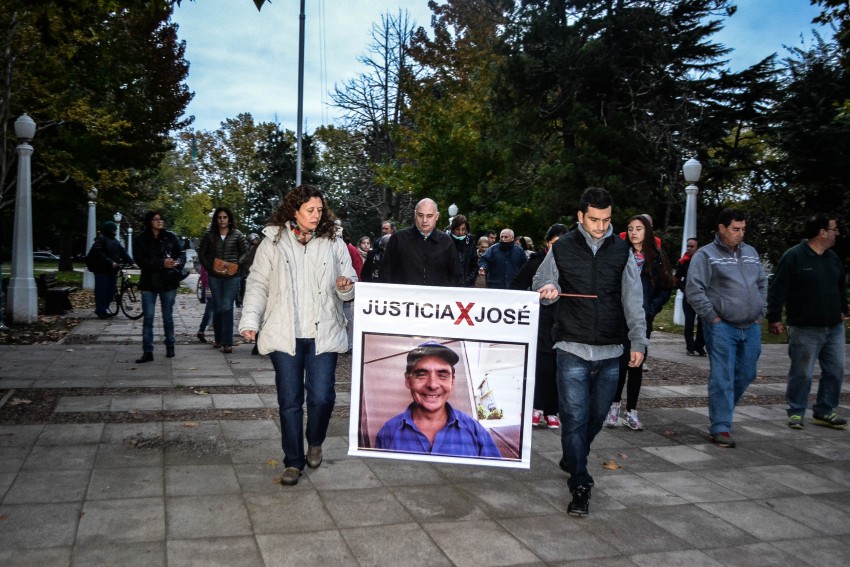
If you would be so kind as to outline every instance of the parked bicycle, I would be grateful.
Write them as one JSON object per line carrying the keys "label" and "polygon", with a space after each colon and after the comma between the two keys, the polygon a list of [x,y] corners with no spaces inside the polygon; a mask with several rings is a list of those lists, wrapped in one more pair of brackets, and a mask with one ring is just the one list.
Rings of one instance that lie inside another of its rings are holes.
{"label": "parked bicycle", "polygon": [[118,276],[120,283],[117,290],[116,296],[110,304],[110,311],[113,316],[117,316],[119,309],[127,317],[132,320],[138,320],[143,316],[142,303],[142,294],[140,289],[138,283],[131,281],[129,276],[125,271],[125,266],[119,266]]}

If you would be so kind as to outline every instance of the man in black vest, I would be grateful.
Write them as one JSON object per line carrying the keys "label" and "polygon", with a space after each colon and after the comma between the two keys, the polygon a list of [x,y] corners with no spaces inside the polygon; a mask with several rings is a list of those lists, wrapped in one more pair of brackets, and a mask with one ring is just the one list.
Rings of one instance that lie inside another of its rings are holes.
{"label": "man in black vest", "polygon": [[531,288],[540,292],[541,304],[557,303],[553,336],[557,353],[557,379],[563,456],[559,466],[570,475],[568,483],[572,499],[567,508],[569,514],[581,516],[588,513],[593,478],[587,470],[587,459],[592,441],[601,429],[616,392],[619,371],[618,360],[622,353],[626,328],[631,345],[629,367],[638,367],[643,360],[648,343],[639,270],[627,243],[614,234],[611,225],[612,197],[605,189],[592,187],[583,192],[577,214],[578,226],[554,243],[535,276]]}

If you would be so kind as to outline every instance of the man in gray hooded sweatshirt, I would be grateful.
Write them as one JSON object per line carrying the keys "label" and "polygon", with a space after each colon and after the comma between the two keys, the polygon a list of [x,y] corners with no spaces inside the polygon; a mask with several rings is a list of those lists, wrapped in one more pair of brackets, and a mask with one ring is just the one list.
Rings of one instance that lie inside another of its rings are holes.
{"label": "man in gray hooded sweatshirt", "polygon": [[698,250],[691,260],[686,287],[685,296],[701,320],[710,362],[708,385],[709,414],[711,439],[717,446],[731,448],[737,445],[730,434],[735,406],[757,374],[757,362],[761,352],[761,324],[767,299],[767,278],[757,251],[743,241],[747,218],[745,212],[728,208],[721,211],[717,221],[718,231],[714,242]]}

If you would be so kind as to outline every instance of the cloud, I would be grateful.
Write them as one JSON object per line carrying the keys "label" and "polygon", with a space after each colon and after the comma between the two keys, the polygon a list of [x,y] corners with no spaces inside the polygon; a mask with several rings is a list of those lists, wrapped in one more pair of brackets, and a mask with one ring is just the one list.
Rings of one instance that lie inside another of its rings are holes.
{"label": "cloud", "polygon": [[[258,12],[251,0],[200,0],[193,2],[183,2],[175,11],[173,19],[179,26],[178,36],[187,43],[186,58],[191,63],[187,85],[196,94],[186,113],[196,117],[194,128],[215,131],[224,120],[248,112],[258,121],[280,121],[285,128],[296,130],[299,4],[297,0],[276,0]],[[357,58],[366,53],[373,23],[378,22],[384,13],[397,14],[399,9],[408,9],[411,19],[427,26],[431,13],[425,0],[397,2],[386,0],[348,0],[344,1],[307,0],[305,10],[306,16],[304,109],[305,125],[308,131],[323,123],[325,115],[331,123],[338,112],[327,104],[331,102],[327,91],[364,71]],[[322,52],[325,56],[326,84],[321,81]],[[321,24],[323,20],[325,29],[322,43]]]}

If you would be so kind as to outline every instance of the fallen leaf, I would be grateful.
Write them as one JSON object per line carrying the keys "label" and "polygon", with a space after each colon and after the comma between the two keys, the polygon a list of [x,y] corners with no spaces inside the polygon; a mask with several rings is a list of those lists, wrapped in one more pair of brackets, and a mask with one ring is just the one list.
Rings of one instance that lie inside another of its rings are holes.
{"label": "fallen leaf", "polygon": [[238,364],[241,362],[237,361],[229,360],[228,362],[231,364]]}
{"label": "fallen leaf", "polygon": [[4,520],[8,518],[8,516],[4,514],[0,514],[0,521]]}
{"label": "fallen leaf", "polygon": [[199,369],[196,367],[192,367],[187,370],[197,371]]}
{"label": "fallen leaf", "polygon": [[200,423],[198,422],[192,421],[188,421],[183,423],[183,427],[190,428],[196,428],[200,427]]}
{"label": "fallen leaf", "polygon": [[132,414],[138,414],[139,412],[139,410],[137,409],[130,409],[129,411],[128,409],[128,414],[134,415]]}
{"label": "fallen leaf", "polygon": [[197,395],[209,395],[209,392],[205,390],[194,390],[193,393],[195,393]]}
{"label": "fallen leaf", "polygon": [[31,404],[32,402],[31,400],[19,398],[13,398],[9,401],[9,405],[12,406],[20,405],[25,404]]}
{"label": "fallen leaf", "polygon": [[129,442],[130,445],[134,447],[138,446],[139,444],[139,440],[137,439],[131,439]]}
{"label": "fallen leaf", "polygon": [[624,460],[628,459],[629,457],[627,454],[621,453],[617,456]]}
{"label": "fallen leaf", "polygon": [[278,476],[277,476],[273,478],[273,483],[282,485],[282,477]]}
{"label": "fallen leaf", "polygon": [[676,436],[678,432],[670,430],[666,430],[663,434],[666,436],[671,437]]}
{"label": "fallen leaf", "polygon": [[279,461],[278,461],[275,459],[269,459],[266,463],[270,466],[275,466],[279,465]]}
{"label": "fallen leaf", "polygon": [[613,460],[603,462],[602,467],[605,469],[611,470],[615,470],[622,469],[623,467]]}
{"label": "fallen leaf", "polygon": [[70,348],[68,349],[66,349],[65,352],[74,352],[74,349]]}
{"label": "fallen leaf", "polygon": [[223,415],[230,415],[234,412],[231,410],[225,410],[224,412],[223,410]]}

